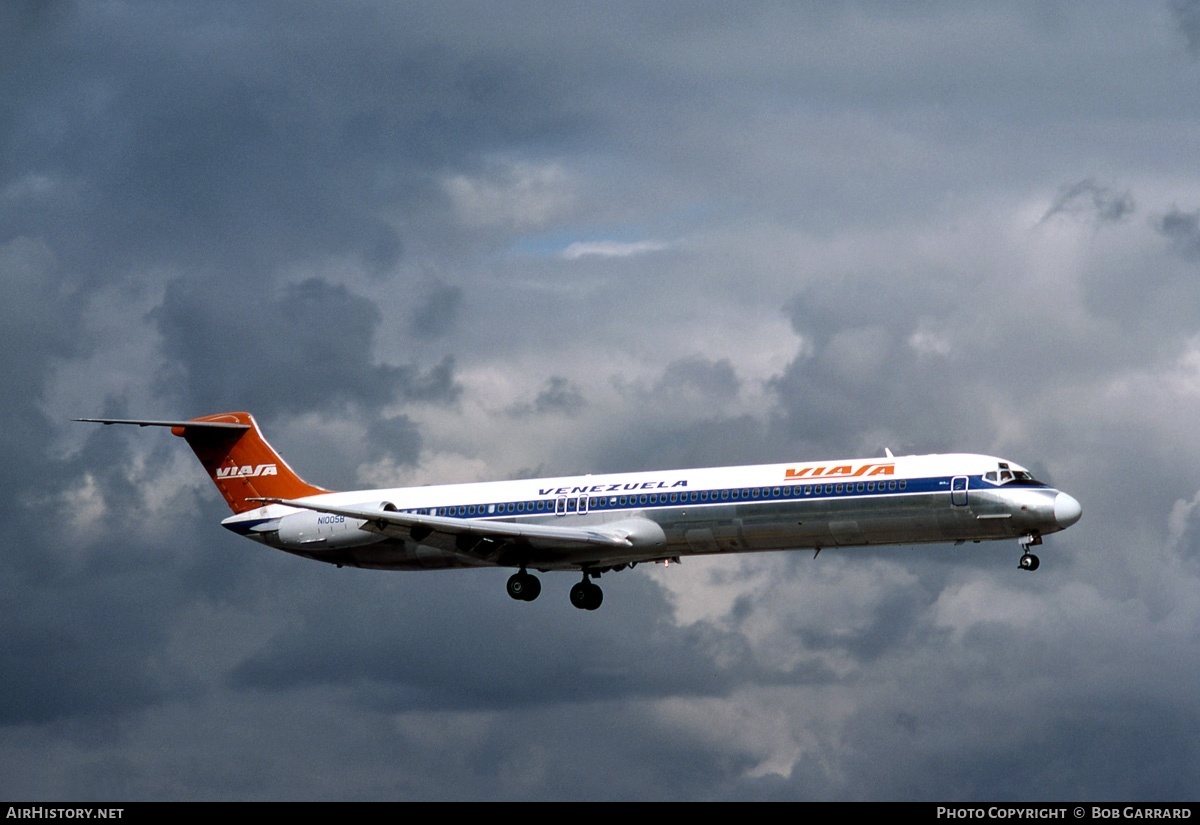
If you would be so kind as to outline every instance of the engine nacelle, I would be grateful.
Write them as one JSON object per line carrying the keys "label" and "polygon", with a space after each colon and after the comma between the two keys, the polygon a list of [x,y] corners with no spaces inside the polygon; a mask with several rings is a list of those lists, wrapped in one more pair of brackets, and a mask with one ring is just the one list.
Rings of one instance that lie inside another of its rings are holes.
{"label": "engine nacelle", "polygon": [[[346,548],[374,544],[387,538],[380,533],[361,529],[365,521],[344,516],[312,511],[306,511],[282,516],[277,537],[280,545],[289,549],[308,550],[323,548]],[[386,505],[380,509],[389,509]]]}

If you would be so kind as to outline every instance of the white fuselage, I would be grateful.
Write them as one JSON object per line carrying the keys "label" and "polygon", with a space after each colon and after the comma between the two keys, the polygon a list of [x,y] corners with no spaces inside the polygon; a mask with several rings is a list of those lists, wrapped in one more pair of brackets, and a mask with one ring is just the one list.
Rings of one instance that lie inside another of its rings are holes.
{"label": "white fuselage", "polygon": [[1018,465],[989,455],[945,454],[834,461],[614,474],[341,492],[306,497],[303,501],[333,507],[371,507],[435,518],[572,527],[631,524],[628,547],[605,549],[535,537],[528,541],[494,541],[488,549],[466,536],[424,535],[419,529],[404,539],[389,535],[366,520],[272,504],[225,519],[227,528],[286,551],[335,564],[382,569],[415,569],[499,566],[603,571],[635,563],[694,554],[1032,538],[1064,529],[1079,519],[1080,505],[1073,497],[1034,480]]}

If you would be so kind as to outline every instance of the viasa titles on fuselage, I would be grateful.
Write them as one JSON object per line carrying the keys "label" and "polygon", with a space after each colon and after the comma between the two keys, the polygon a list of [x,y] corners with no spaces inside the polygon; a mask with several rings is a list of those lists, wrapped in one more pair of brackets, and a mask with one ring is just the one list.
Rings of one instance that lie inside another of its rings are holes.
{"label": "viasa titles on fuselage", "polygon": [[1038,481],[1023,467],[1001,458],[972,454],[938,454],[849,460],[664,471],[334,492],[305,483],[265,441],[251,414],[236,411],[187,420],[78,419],[97,423],[168,427],[189,443],[234,514],[221,523],[231,531],[296,555],[337,565],[374,569],[409,570],[499,566],[516,569],[506,586],[512,598],[530,602],[540,594],[540,580],[529,571],[577,571],[582,577],[569,591],[572,605],[595,610],[604,598],[595,578],[642,563],[676,561],[688,555],[824,548],[1016,539],[1021,549],[1019,567],[1035,571],[1040,562],[1028,549],[1079,520],[1082,506],[1071,496]]}

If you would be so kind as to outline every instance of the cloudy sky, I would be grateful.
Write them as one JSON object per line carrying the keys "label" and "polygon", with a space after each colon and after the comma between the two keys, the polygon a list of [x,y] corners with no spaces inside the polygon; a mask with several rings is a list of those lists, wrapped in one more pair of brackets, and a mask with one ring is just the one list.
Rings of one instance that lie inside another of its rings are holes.
{"label": "cloudy sky", "polygon": [[[431,2],[13,2],[0,4],[0,448],[0,797],[42,799],[1195,799],[1200,770],[1200,2],[977,3]],[[510,601],[503,570],[402,573],[339,570],[259,547],[218,527],[225,507],[184,445],[164,432],[70,424],[79,416],[183,417],[246,408],[309,481],[341,488],[950,450],[1009,456],[1083,502],[1083,521],[1046,541],[1035,575],[1017,570],[1017,542],[701,559],[605,576],[605,606],[588,614],[569,606],[570,574],[547,574],[537,603]]]}

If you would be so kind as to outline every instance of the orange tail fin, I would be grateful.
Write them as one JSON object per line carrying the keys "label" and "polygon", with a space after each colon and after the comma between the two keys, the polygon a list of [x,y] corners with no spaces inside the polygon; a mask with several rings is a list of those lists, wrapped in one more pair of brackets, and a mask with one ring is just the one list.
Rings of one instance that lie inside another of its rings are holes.
{"label": "orange tail fin", "polygon": [[[262,506],[261,502],[250,500],[258,497],[292,499],[329,492],[303,481],[265,440],[252,416],[245,412],[231,412],[200,417],[187,422],[178,422],[171,427],[172,433],[185,439],[196,455],[234,513],[241,513]],[[223,427],[214,425],[234,425]]]}

